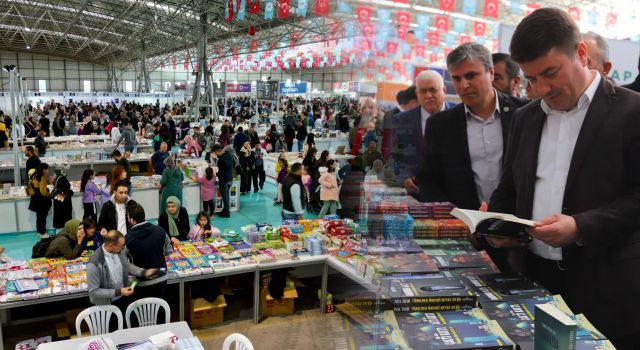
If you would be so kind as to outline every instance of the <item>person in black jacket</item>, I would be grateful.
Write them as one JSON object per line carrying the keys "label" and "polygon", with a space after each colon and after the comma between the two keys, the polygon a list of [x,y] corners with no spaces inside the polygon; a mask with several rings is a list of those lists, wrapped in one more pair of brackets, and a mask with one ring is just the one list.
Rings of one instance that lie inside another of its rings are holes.
{"label": "person in black jacket", "polygon": [[71,188],[71,184],[67,178],[67,174],[69,170],[69,164],[60,164],[55,171],[54,187],[55,191],[53,198],[53,227],[59,229],[64,227],[66,222],[72,219],[72,213],[73,209],[72,202],[72,198],[74,193]]}
{"label": "person in black jacket", "polygon": [[[287,150],[288,152],[292,152],[293,148],[293,140],[295,139],[296,133],[294,128],[290,125],[286,125],[284,133],[285,137],[285,141],[287,146]],[[275,152],[275,147],[274,150]]]}
{"label": "person in black jacket", "polygon": [[[134,265],[144,269],[164,269],[166,272],[167,265],[164,257],[170,255],[173,251],[170,239],[167,235],[161,228],[146,221],[144,209],[139,205],[135,203],[127,207],[128,224],[132,227],[129,232],[125,237],[125,243],[130,255],[131,261]],[[165,294],[167,279],[166,273],[164,276],[154,279],[139,278],[139,282],[135,290],[135,295],[136,299],[151,297],[163,298]]]}
{"label": "person in black jacket", "polygon": [[117,230],[126,235],[130,227],[126,217],[126,210],[137,203],[129,198],[127,185],[123,180],[114,185],[115,190],[109,201],[104,204],[101,210],[98,222],[97,229],[102,235],[106,235],[107,232],[111,230]]}
{"label": "person in black jacket", "polygon": [[[634,81],[629,84],[621,86],[623,87],[640,93],[640,72],[636,77]],[[638,63],[638,68],[640,71],[640,58],[639,56]],[[7,129],[9,129],[8,126]]]}
{"label": "person in black jacket", "polygon": [[39,119],[39,124],[41,132],[42,131],[44,131],[44,137],[46,137],[50,136],[50,120],[45,116],[44,116]]}
{"label": "person in black jacket", "polygon": [[251,146],[249,141],[246,141],[242,147],[239,153],[239,157],[241,170],[240,172],[241,180],[241,195],[245,195],[251,191],[251,175],[255,167],[255,156],[252,151]]}
{"label": "person in black jacket", "polygon": [[230,189],[233,179],[233,171],[234,163],[232,154],[233,150],[232,146],[228,146],[223,149],[219,144],[214,144],[212,148],[213,153],[217,156],[218,160],[217,163],[218,170],[217,174],[223,201],[223,210],[217,215],[220,217],[230,217],[230,209],[229,203]]}
{"label": "person in black jacket", "polygon": [[26,178],[28,182],[29,176],[29,171],[32,169],[36,169],[41,163],[40,159],[39,158],[35,153],[35,151],[34,147],[29,145],[30,146],[26,146],[25,151],[25,156],[27,157],[26,166]]}
{"label": "person in black jacket", "polygon": [[300,120],[296,124],[296,137],[298,148],[298,152],[302,152],[303,151],[303,147],[308,134],[307,129],[305,125],[304,126]]}
{"label": "person in black jacket", "polygon": [[47,143],[44,138],[46,136],[46,132],[44,130],[40,130],[37,137],[35,138],[34,143],[35,146],[38,151],[38,156],[45,156],[47,147]]}
{"label": "person in black jacket", "polygon": [[188,234],[190,229],[188,212],[185,208],[181,206],[181,202],[176,196],[171,196],[167,198],[166,205],[166,209],[164,213],[161,213],[158,219],[158,226],[164,229],[174,246],[178,245],[180,241],[188,240]]}
{"label": "person in black jacket", "polygon": [[305,157],[302,164],[308,169],[308,172],[312,179],[312,188],[310,193],[314,193],[318,185],[318,181],[320,177],[318,162],[317,157],[316,159],[317,153],[317,149],[314,147],[309,148]]}

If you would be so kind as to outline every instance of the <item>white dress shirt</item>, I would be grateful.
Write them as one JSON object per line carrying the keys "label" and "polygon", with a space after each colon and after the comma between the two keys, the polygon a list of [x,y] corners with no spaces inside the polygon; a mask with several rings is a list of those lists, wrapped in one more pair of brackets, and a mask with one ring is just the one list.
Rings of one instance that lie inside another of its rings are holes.
{"label": "white dress shirt", "polygon": [[[432,115],[422,107],[420,107],[421,115],[421,119],[422,135],[424,138],[425,132],[427,119]],[[438,112],[446,110],[445,109],[446,105],[443,101],[443,104],[441,108]]]}
{"label": "white dress shirt", "polygon": [[495,92],[495,107],[493,115],[486,120],[473,114],[468,107],[464,105],[467,122],[467,129],[468,145],[474,179],[478,196],[480,202],[489,201],[490,197],[499,184],[502,168],[503,146],[503,135],[498,96]]}
{"label": "white dress shirt", "polygon": [[119,231],[124,235],[128,234],[127,233],[126,218],[126,204],[120,204],[116,203],[117,222],[117,226],[118,230]]}
{"label": "white dress shirt", "polygon": [[[550,108],[545,102],[541,100],[541,107],[547,116],[541,135],[537,165],[535,191],[533,203],[532,219],[538,221],[554,214],[562,213],[565,188],[574,149],[587,112],[601,79],[600,73],[596,73],[595,78],[581,96],[576,106],[568,111],[557,111]],[[541,241],[534,239],[529,245],[529,249],[535,254],[541,257],[552,260],[562,260],[562,249],[552,247]]]}

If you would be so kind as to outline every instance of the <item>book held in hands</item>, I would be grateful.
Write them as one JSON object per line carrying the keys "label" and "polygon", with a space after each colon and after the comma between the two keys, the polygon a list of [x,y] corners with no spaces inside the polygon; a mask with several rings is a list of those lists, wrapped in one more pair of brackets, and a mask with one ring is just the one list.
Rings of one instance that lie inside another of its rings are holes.
{"label": "book held in hands", "polygon": [[513,238],[527,242],[532,239],[525,230],[528,227],[535,227],[535,222],[530,220],[522,219],[510,214],[487,212],[455,208],[451,211],[451,215],[464,222],[469,228],[472,233],[486,236],[504,238]]}

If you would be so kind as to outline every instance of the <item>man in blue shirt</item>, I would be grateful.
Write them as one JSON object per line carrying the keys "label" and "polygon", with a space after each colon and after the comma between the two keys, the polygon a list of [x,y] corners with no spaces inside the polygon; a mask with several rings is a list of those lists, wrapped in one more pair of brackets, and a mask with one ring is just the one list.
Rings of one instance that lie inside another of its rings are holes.
{"label": "man in blue shirt", "polygon": [[168,146],[166,142],[162,142],[160,146],[160,150],[154,153],[151,158],[151,163],[154,169],[154,173],[161,176],[166,166],[164,162],[170,154],[168,151]]}

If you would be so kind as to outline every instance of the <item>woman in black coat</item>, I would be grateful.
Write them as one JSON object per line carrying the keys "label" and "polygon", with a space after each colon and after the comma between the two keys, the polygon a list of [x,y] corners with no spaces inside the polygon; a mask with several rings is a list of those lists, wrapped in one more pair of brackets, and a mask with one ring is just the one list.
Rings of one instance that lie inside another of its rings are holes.
{"label": "woman in black coat", "polygon": [[251,192],[251,174],[255,168],[255,155],[252,151],[251,147],[250,142],[246,141],[242,147],[239,153],[239,159],[241,170],[240,174],[241,178],[241,195]]}
{"label": "woman in black coat", "polygon": [[53,227],[57,229],[63,228],[66,222],[72,219],[72,198],[74,193],[68,180],[67,175],[69,168],[69,164],[62,164],[55,171],[54,187],[55,191],[53,196]]}

